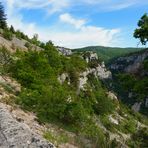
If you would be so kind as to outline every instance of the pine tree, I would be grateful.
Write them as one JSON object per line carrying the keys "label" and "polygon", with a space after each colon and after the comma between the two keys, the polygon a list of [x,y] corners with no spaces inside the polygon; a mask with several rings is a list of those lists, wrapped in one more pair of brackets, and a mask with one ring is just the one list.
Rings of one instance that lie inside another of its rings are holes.
{"label": "pine tree", "polygon": [[14,27],[11,25],[10,30],[12,33],[15,33]]}
{"label": "pine tree", "polygon": [[4,12],[4,8],[1,2],[0,3],[0,28],[4,29],[5,28],[7,27],[6,20],[6,16]]}

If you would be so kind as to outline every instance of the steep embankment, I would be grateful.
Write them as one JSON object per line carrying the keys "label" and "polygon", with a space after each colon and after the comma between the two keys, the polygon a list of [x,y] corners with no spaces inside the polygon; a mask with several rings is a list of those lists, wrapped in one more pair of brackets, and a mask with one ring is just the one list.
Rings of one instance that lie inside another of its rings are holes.
{"label": "steep embankment", "polygon": [[[32,115],[28,113],[23,112],[22,110],[17,107],[19,106],[14,106],[13,100],[16,98],[15,93],[21,92],[21,86],[16,81],[11,79],[7,76],[1,76],[0,74],[0,146],[1,148],[20,147],[30,147],[34,148],[41,147],[49,148],[53,148],[54,146],[45,140],[42,136],[43,129],[35,120],[35,116]],[[6,105],[9,104],[11,105]],[[31,122],[26,122],[29,121]],[[35,126],[30,126],[33,125]]]}

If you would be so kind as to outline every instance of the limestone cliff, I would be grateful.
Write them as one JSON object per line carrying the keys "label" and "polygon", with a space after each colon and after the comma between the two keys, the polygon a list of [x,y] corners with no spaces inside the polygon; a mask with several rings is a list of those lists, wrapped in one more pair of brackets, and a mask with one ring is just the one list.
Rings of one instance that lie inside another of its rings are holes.
{"label": "limestone cliff", "polygon": [[110,66],[109,66],[111,70],[117,72],[117,71],[131,73],[136,74],[134,73],[139,73],[139,70],[141,70],[142,63],[148,56],[148,49],[146,49],[140,52],[133,53],[133,54],[121,57],[118,58],[114,60],[113,61]]}

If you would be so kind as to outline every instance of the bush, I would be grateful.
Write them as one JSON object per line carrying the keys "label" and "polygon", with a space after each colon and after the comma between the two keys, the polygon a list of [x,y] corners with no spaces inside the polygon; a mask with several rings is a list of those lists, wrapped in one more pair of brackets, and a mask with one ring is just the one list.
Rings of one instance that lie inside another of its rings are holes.
{"label": "bush", "polygon": [[12,60],[10,52],[4,47],[0,48],[0,71],[3,72],[7,72],[11,63],[12,63]]}
{"label": "bush", "polygon": [[3,33],[3,37],[8,40],[12,40],[13,36],[13,35],[9,30],[5,29]]}
{"label": "bush", "polygon": [[103,115],[111,113],[115,110],[115,106],[111,99],[107,97],[108,96],[104,94],[106,93],[102,90],[103,91],[99,90],[101,91],[95,93],[96,95],[96,97],[97,103],[93,105],[94,107],[94,109],[95,113],[99,115]]}
{"label": "bush", "polygon": [[28,42],[26,42],[24,46],[28,48],[29,50],[31,48],[31,44]]}
{"label": "bush", "polygon": [[[131,139],[133,140],[129,141],[129,143],[128,143],[130,147],[135,147],[146,148],[148,145],[148,139],[147,141],[148,137],[148,129],[146,128],[141,128],[143,129],[139,129],[136,133],[132,135]],[[133,141],[135,142],[132,142]]]}

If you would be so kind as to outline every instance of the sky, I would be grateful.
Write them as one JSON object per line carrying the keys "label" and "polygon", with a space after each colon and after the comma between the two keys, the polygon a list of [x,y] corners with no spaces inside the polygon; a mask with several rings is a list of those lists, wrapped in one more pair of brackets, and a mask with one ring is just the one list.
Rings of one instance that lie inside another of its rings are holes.
{"label": "sky", "polygon": [[8,26],[13,25],[15,29],[21,30],[31,38],[36,32],[39,36],[39,39],[44,42],[51,40],[55,45],[70,48],[76,48],[88,46],[97,46],[126,47],[137,47],[138,40],[133,37],[133,33],[137,25],[138,20],[140,19],[143,14],[148,12],[148,0],[1,0],[4,6],[7,17]]}

